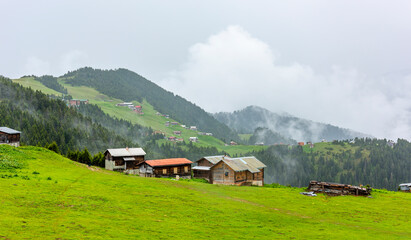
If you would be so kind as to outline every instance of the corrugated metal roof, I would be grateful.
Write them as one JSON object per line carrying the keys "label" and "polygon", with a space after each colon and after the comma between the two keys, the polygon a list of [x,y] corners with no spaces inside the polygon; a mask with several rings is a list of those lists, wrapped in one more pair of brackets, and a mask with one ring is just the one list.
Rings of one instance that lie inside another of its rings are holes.
{"label": "corrugated metal roof", "polygon": [[400,184],[399,186],[411,186],[411,183],[402,183],[404,184]]}
{"label": "corrugated metal roof", "polygon": [[118,148],[116,149],[107,149],[108,152],[114,157],[121,157],[138,156],[143,156],[146,154],[142,148]]}
{"label": "corrugated metal roof", "polygon": [[133,161],[136,159],[133,157],[123,157],[123,160],[126,161]]}
{"label": "corrugated metal roof", "polygon": [[214,164],[215,164],[222,160],[224,156],[225,157],[227,158],[227,156],[221,155],[217,156],[208,156],[203,158],[207,160],[211,163]]}
{"label": "corrugated metal roof", "polygon": [[147,160],[144,162],[153,167],[156,166],[169,166],[178,165],[191,164],[193,163],[189,160],[185,158],[173,158],[171,159],[163,159],[151,160]]}
{"label": "corrugated metal roof", "polygon": [[247,164],[247,162],[239,158],[232,158],[234,159],[228,158],[224,158],[226,159],[221,160],[225,163],[235,171],[237,172],[242,171],[249,171],[252,173],[257,173],[261,171],[253,166],[254,165]]}
{"label": "corrugated metal roof", "polygon": [[247,164],[251,165],[256,168],[259,169],[267,167],[266,165],[257,159],[253,156],[248,156],[250,157],[241,157],[242,160],[246,162],[247,162]]}
{"label": "corrugated metal roof", "polygon": [[22,132],[6,127],[0,127],[0,132],[3,132],[9,134],[15,134],[20,133]]}
{"label": "corrugated metal roof", "polygon": [[195,170],[199,170],[208,171],[210,170],[210,167],[204,166],[195,166],[191,169]]}

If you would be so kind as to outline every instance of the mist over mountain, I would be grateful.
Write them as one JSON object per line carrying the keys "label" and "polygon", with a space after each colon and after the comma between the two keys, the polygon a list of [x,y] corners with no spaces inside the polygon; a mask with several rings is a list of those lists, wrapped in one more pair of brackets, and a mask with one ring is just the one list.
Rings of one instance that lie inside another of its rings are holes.
{"label": "mist over mountain", "polygon": [[365,134],[342,128],[328,124],[316,122],[296,117],[285,113],[279,114],[257,106],[249,106],[241,110],[230,113],[228,112],[223,112],[212,114],[216,119],[240,133],[247,134],[253,134],[256,128],[266,128],[287,138],[293,139],[297,141],[309,141],[318,142],[324,140],[328,141],[337,140],[351,139],[356,137],[361,138],[366,137],[370,137],[370,135]]}

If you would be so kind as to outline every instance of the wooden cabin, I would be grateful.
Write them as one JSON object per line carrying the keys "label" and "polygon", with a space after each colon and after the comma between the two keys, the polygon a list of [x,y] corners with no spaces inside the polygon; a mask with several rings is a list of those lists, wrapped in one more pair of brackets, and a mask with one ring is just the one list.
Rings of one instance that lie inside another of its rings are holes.
{"label": "wooden cabin", "polygon": [[139,172],[140,176],[147,177],[171,177],[175,178],[177,177],[182,178],[191,179],[191,167],[192,161],[185,158],[173,158],[171,159],[167,159],[147,160],[139,164]]}
{"label": "wooden cabin", "polygon": [[12,146],[19,147],[20,145],[20,136],[21,132],[7,127],[0,127],[0,144],[7,144]]}
{"label": "wooden cabin", "polygon": [[195,178],[203,178],[214,184],[237,185],[251,185],[264,186],[264,168],[267,166],[254,157],[231,158],[227,156],[212,156],[210,157],[205,157],[197,161],[197,166],[193,167],[193,173]]}
{"label": "wooden cabin", "polygon": [[139,170],[138,164],[144,161],[144,157],[146,154],[142,148],[119,148],[115,149],[107,149],[104,154],[105,156],[105,168],[109,170],[125,172],[131,174],[138,174],[138,168]]}
{"label": "wooden cabin", "polygon": [[210,182],[211,176],[210,168],[216,164],[220,161],[225,157],[228,157],[223,155],[219,155],[217,156],[210,156],[204,157],[196,161],[197,165],[192,168],[193,170],[193,177],[196,178],[200,178],[205,179]]}

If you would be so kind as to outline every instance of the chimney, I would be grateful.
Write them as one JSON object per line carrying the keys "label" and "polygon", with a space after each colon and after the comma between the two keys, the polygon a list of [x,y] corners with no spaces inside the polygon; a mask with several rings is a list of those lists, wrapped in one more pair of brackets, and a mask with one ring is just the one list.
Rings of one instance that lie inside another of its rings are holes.
{"label": "chimney", "polygon": [[127,146],[126,148],[127,152],[129,149]]}

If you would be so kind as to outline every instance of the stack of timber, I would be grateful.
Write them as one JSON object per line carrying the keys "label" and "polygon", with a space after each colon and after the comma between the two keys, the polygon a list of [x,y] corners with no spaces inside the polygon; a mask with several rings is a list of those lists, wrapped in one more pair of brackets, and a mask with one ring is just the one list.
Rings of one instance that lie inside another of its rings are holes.
{"label": "stack of timber", "polygon": [[366,188],[357,186],[353,186],[345,184],[332,183],[315,181],[313,180],[314,181],[310,181],[310,183],[308,187],[308,190],[317,193],[324,193],[331,196],[348,195],[355,195],[366,196],[371,195],[371,188]]}

